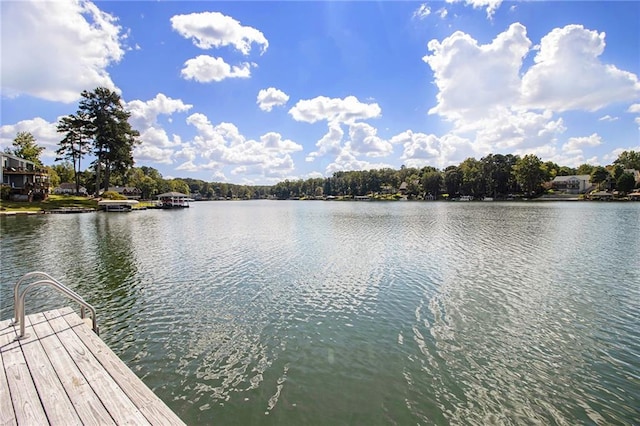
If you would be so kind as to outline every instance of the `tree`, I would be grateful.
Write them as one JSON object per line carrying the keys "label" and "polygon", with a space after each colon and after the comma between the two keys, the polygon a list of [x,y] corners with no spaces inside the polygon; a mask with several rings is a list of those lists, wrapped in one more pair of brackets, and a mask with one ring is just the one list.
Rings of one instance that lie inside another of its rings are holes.
{"label": "tree", "polygon": [[619,192],[628,193],[632,191],[635,185],[635,179],[633,174],[629,173],[624,173],[617,179],[616,186]]}
{"label": "tree", "polygon": [[133,166],[133,148],[138,142],[139,131],[133,129],[128,121],[131,114],[124,109],[119,95],[104,87],[98,87],[93,92],[83,91],[78,113],[86,115],[90,123],[87,127],[87,134],[91,136],[96,157],[96,196],[99,192],[102,169],[104,166],[104,176],[103,187],[108,190],[111,172],[125,173],[127,169]]}
{"label": "tree", "polygon": [[513,172],[517,182],[520,186],[525,194],[532,195],[539,193],[542,189],[542,184],[545,180],[546,173],[542,161],[535,155],[529,154],[517,160],[513,168]]}
{"label": "tree", "polygon": [[595,166],[590,174],[592,184],[593,183],[600,185],[607,180],[610,176],[609,171],[604,167],[600,166]]}
{"label": "tree", "polygon": [[463,175],[461,171],[455,166],[450,166],[445,169],[444,178],[444,182],[445,188],[448,194],[453,197],[459,193],[463,180]]}
{"label": "tree", "polygon": [[576,175],[590,175],[593,170],[596,167],[591,165],[585,163],[585,164],[580,165],[576,170]]}
{"label": "tree", "polygon": [[640,151],[635,151],[632,150],[628,151],[623,151],[614,162],[614,164],[619,164],[625,169],[633,169],[640,170]]}
{"label": "tree", "polygon": [[77,195],[79,193],[80,183],[81,160],[89,152],[90,148],[89,142],[90,138],[91,124],[86,114],[81,112],[75,115],[69,115],[61,119],[57,127],[57,131],[61,133],[65,133],[65,137],[59,142],[59,148],[56,152],[57,156],[56,161],[65,160],[71,160],[73,165],[75,187]]}
{"label": "tree", "polygon": [[442,182],[442,174],[437,171],[429,171],[423,175],[422,180],[422,184],[425,191],[436,197],[440,194],[440,189]]}
{"label": "tree", "polygon": [[18,132],[13,142],[13,149],[9,148],[5,150],[8,153],[34,163],[39,167],[44,167],[39,157],[45,148],[37,145],[35,137],[29,132],[21,131],[23,132]]}
{"label": "tree", "polygon": [[[74,180],[75,176],[75,171],[71,163],[67,161],[65,161],[60,164],[52,165],[51,169],[56,173],[60,180],[60,182],[70,182]],[[56,186],[51,182],[55,187]]]}

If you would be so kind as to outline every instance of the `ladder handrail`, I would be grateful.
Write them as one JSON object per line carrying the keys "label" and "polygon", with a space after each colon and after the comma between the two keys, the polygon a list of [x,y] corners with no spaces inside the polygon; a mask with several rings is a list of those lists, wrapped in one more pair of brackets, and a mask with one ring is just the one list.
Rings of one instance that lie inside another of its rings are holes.
{"label": "ladder handrail", "polygon": [[[91,314],[93,331],[99,335],[96,316],[96,311],[94,307],[85,301],[82,297],[47,274],[43,272],[36,271],[24,275],[14,286],[14,321],[20,325],[20,332],[18,339],[25,337],[25,304],[26,294],[33,288],[45,285],[52,287],[81,305],[81,318],[85,318],[85,309],[89,310]],[[21,293],[19,293],[19,288],[23,281],[34,276],[39,276],[46,277],[46,279],[37,281],[27,285]]]}

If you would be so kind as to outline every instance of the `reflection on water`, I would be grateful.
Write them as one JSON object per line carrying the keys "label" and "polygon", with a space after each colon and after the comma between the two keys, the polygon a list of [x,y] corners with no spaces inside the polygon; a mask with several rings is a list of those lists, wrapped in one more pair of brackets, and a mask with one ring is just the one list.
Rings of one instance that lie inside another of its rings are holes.
{"label": "reflection on water", "polygon": [[[640,421],[640,269],[637,265],[640,248],[640,205],[632,203],[455,203],[203,202],[183,211],[147,211],[124,214],[53,215],[2,219],[2,319],[11,317],[10,287],[22,274],[35,269],[44,270],[76,289],[97,307],[103,340],[189,424],[403,424],[636,423]],[[36,311],[59,302],[48,293],[35,295],[28,308]]]}

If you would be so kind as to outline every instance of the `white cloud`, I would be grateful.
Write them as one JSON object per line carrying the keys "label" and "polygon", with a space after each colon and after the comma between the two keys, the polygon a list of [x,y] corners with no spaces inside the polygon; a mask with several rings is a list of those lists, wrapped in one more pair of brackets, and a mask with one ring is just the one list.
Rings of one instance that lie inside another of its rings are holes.
{"label": "white cloud", "polygon": [[423,3],[414,11],[413,16],[414,19],[423,19],[430,15],[431,14],[431,10],[427,4]]}
{"label": "white cloud", "polygon": [[602,138],[595,133],[587,137],[573,137],[568,140],[562,147],[562,151],[567,154],[573,155],[582,154],[584,147],[592,147],[597,146],[602,144]]}
{"label": "white cloud", "polygon": [[448,10],[446,8],[442,7],[436,12],[441,19],[445,19],[446,18],[448,14]]}
{"label": "white cloud", "polygon": [[549,109],[556,111],[579,110],[594,111],[615,102],[636,100],[640,95],[640,83],[636,75],[619,69],[612,65],[603,64],[598,58],[603,52],[605,47],[605,34],[588,30],[580,25],[569,25],[562,28],[556,28],[542,38],[538,52],[534,59],[535,64],[526,72],[522,79],[522,93],[526,107]]}
{"label": "white cloud", "polygon": [[125,103],[124,107],[131,113],[130,122],[135,129],[142,130],[157,123],[157,119],[160,114],[170,116],[176,112],[187,112],[194,106],[190,104],[185,104],[181,99],[173,99],[159,92],[153,99],[147,101],[135,100]]}
{"label": "white cloud", "polygon": [[231,174],[247,174],[265,177],[280,177],[285,176],[293,172],[295,165],[289,153],[303,150],[302,146],[288,139],[283,139],[279,133],[269,132],[261,136],[259,141],[245,138],[234,124],[224,122],[214,126],[204,114],[196,113],[187,118],[187,123],[196,128],[197,134],[187,147],[191,155],[190,160],[195,168],[199,167],[198,159],[207,164],[214,162],[222,167],[233,166]]}
{"label": "white cloud", "polygon": [[261,47],[261,53],[264,53],[268,47],[268,42],[263,33],[256,29],[248,26],[242,26],[240,22],[231,17],[222,14],[218,12],[204,12],[200,13],[194,13],[187,15],[176,15],[171,18],[171,22],[172,28],[185,38],[192,38],[193,44],[202,49],[218,48],[224,46],[233,46],[245,55],[249,55],[253,42]]}
{"label": "white cloud", "polygon": [[377,129],[366,123],[352,123],[349,128],[349,135],[350,139],[349,146],[353,153],[365,155],[369,157],[382,157],[390,155],[393,151],[391,143],[377,136]]}
{"label": "white cloud", "polygon": [[170,148],[162,148],[161,144],[156,145],[143,143],[144,144],[134,147],[134,157],[137,162],[146,161],[163,164],[172,164],[172,157],[174,153],[174,150]]}
{"label": "white cloud", "polygon": [[329,154],[338,155],[341,149],[341,144],[344,133],[339,123],[329,123],[329,128],[328,133],[323,136],[316,144],[319,149],[316,151],[309,153],[305,160],[309,162],[313,161],[316,158]]}
{"label": "white cloud", "polygon": [[[604,35],[573,25],[553,30],[542,39],[540,46],[533,47],[522,24],[515,23],[489,43],[482,45],[468,34],[457,32],[441,41],[433,40],[427,45],[431,53],[423,58],[433,71],[435,83],[438,89],[436,106],[429,111],[451,121],[452,127],[450,133],[440,138],[457,136],[470,142],[473,148],[466,152],[484,155],[493,152],[506,152],[520,155],[530,153],[563,160],[565,165],[585,160],[583,150],[588,147],[582,144],[580,150],[575,149],[582,140],[567,141],[564,151],[557,148],[558,138],[566,129],[564,120],[555,113],[571,110],[594,110],[616,103],[637,99],[640,92],[637,76],[600,62],[598,58],[604,48]],[[422,149],[433,148],[438,144],[416,146],[414,142],[404,149],[408,164]],[[537,52],[533,66],[523,71],[524,59],[532,50]],[[440,149],[440,164],[449,162],[459,149],[450,152]],[[629,111],[640,111],[640,107],[631,106]],[[606,115],[602,120],[615,120]]]}
{"label": "white cloud", "polygon": [[15,124],[0,126],[0,144],[3,149],[9,147],[13,149],[13,142],[18,132],[28,132],[32,134],[36,140],[37,145],[45,148],[40,157],[42,161],[48,160],[53,161],[56,156],[55,151],[59,148],[58,143],[64,136],[57,132],[57,122],[49,122],[40,117],[20,121]]}
{"label": "white cloud", "polygon": [[312,99],[298,101],[294,107],[289,110],[289,114],[297,121],[312,123],[323,120],[326,120],[330,122],[351,124],[357,120],[362,120],[379,117],[381,114],[381,109],[377,103],[362,103],[354,96],[348,96],[343,99],[319,96]]}
{"label": "white cloud", "polygon": [[599,121],[604,121],[611,122],[616,121],[620,118],[616,117],[613,117],[609,115],[602,116],[604,117],[599,118]]}
{"label": "white cloud", "polygon": [[117,18],[102,11],[90,1],[29,1],[3,2],[1,15],[2,43],[0,66],[2,90],[4,96],[28,95],[52,101],[70,103],[79,99],[81,90],[101,86],[118,91],[106,69],[112,64],[121,60],[125,53],[121,43],[121,27],[116,24]]}
{"label": "white cloud", "polygon": [[511,25],[508,30],[498,35],[490,44],[480,45],[469,35],[458,31],[442,41],[432,40],[428,43],[428,47],[433,53],[422,58],[434,71],[435,83],[439,90],[437,97],[438,104],[428,112],[436,113],[450,120],[463,119],[477,119],[491,114],[493,108],[517,103],[520,95],[520,71],[522,61],[532,44],[526,35],[526,28],[517,22]]}
{"label": "white cloud", "polygon": [[281,90],[272,87],[268,87],[270,88],[260,90],[257,96],[257,100],[256,102],[261,110],[269,112],[271,111],[273,107],[285,105],[289,99],[289,96]]}
{"label": "white cloud", "polygon": [[326,172],[328,176],[338,171],[347,171],[366,170],[388,168],[394,168],[391,165],[382,163],[373,163],[366,161],[356,159],[356,156],[345,146],[335,160],[326,167]]}
{"label": "white cloud", "polygon": [[153,99],[147,101],[135,100],[125,103],[125,108],[131,113],[130,122],[133,128],[139,131],[141,144],[134,148],[134,158],[138,161],[148,161],[165,164],[171,164],[174,149],[182,144],[180,136],[174,135],[170,139],[163,127],[158,121],[159,115],[167,115],[169,121],[174,113],[190,111],[192,104],[185,104],[181,99],[173,99],[159,92]]}
{"label": "white cloud", "polygon": [[271,151],[282,152],[290,153],[303,150],[302,146],[290,140],[283,140],[280,134],[275,132],[270,132],[260,137],[260,140],[265,148]]}
{"label": "white cloud", "polygon": [[632,113],[640,113],[640,104],[639,104],[635,103],[637,104],[632,104],[627,110],[627,112]]}
{"label": "white cloud", "polygon": [[198,82],[205,83],[213,81],[219,82],[227,78],[249,78],[251,74],[251,67],[256,64],[243,63],[238,66],[230,66],[221,58],[212,57],[207,55],[200,55],[186,61],[180,75],[187,80],[194,80]]}
{"label": "white cloud", "polygon": [[400,158],[407,167],[417,167],[432,166],[440,168],[444,168],[451,164],[458,164],[469,156],[475,154],[475,149],[470,140],[453,134],[447,134],[442,137],[438,137],[432,134],[426,134],[409,130],[390,138],[391,144],[401,144],[403,147],[403,153]]}

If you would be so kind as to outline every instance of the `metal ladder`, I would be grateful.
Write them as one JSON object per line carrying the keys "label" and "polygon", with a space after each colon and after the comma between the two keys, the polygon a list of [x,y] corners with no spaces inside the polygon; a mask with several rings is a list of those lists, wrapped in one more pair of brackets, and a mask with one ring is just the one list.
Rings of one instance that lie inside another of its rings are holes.
{"label": "metal ladder", "polygon": [[[96,311],[94,307],[88,303],[79,295],[46,273],[38,271],[33,271],[22,276],[14,286],[14,324],[19,324],[20,328],[20,333],[16,339],[21,339],[27,337],[25,333],[25,299],[27,294],[31,289],[42,286],[47,286],[52,287],[76,302],[81,305],[81,317],[84,321],[85,315],[85,310],[89,310],[92,321],[92,328],[95,333],[99,335],[99,330],[96,318]],[[37,281],[29,283],[20,294],[20,288],[21,284],[32,278],[42,278]]]}

